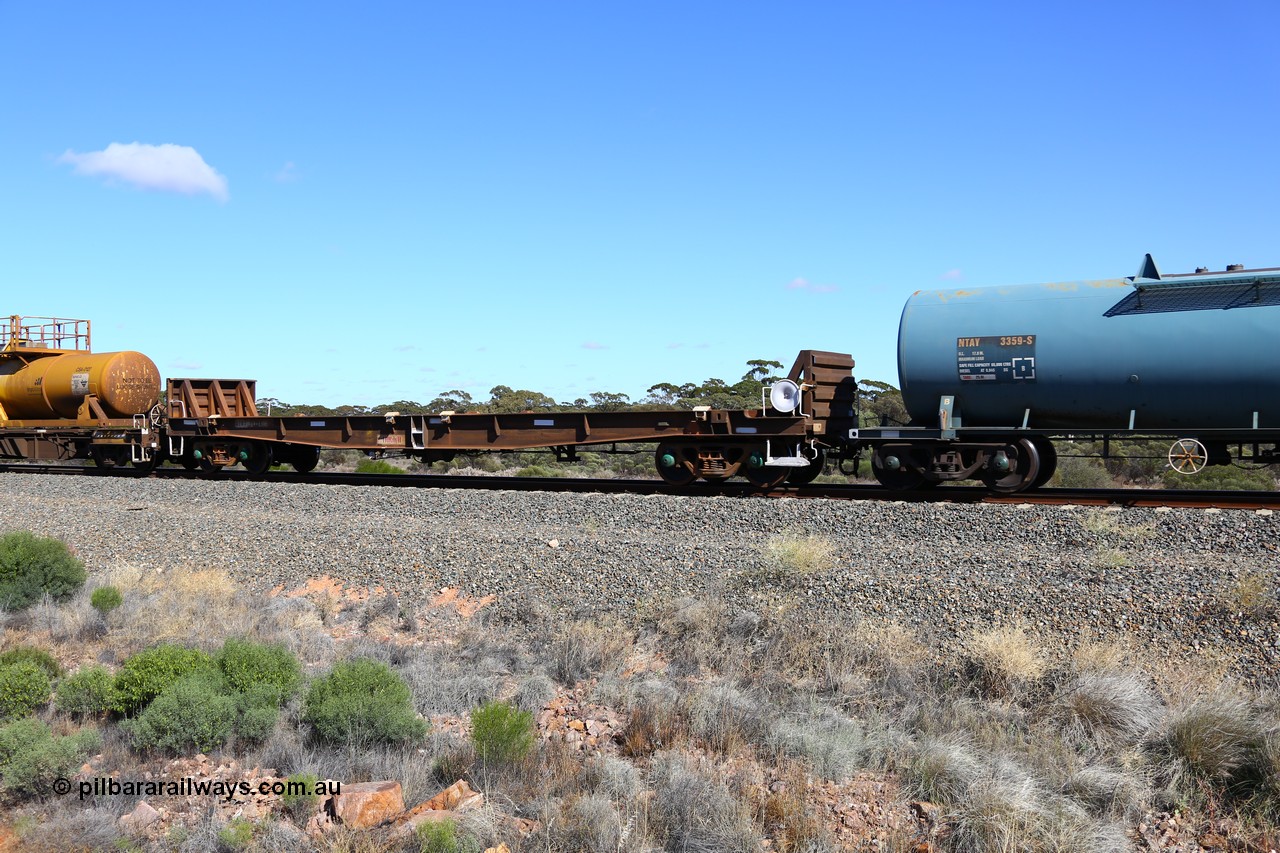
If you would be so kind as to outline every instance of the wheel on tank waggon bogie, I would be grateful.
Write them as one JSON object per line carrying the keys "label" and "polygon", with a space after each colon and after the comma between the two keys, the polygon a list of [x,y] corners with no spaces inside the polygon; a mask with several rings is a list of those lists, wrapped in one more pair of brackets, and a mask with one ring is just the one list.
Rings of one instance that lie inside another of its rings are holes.
{"label": "wheel on tank waggon bogie", "polygon": [[1038,489],[1048,484],[1056,472],[1058,461],[1057,451],[1051,440],[1045,437],[1039,436],[1030,439],[1040,455],[1040,468],[1028,490]]}
{"label": "wheel on tank waggon bogie", "polygon": [[981,474],[981,480],[987,488],[996,493],[1009,494],[1026,490],[1034,486],[1041,472],[1041,455],[1036,442],[1028,438],[1008,442],[1003,446],[990,452],[987,462]]}
{"label": "wheel on tank waggon bogie", "polygon": [[884,488],[897,491],[906,491],[922,488],[936,484],[930,483],[923,472],[912,465],[907,461],[911,453],[911,447],[904,445],[879,446],[872,452],[870,461],[873,476]]}

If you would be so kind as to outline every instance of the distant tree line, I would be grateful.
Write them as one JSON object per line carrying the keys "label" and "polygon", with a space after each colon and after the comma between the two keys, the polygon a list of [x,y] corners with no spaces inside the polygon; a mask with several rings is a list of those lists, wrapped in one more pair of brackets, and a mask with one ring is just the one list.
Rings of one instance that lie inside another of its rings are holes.
{"label": "distant tree line", "polygon": [[[390,412],[411,413],[437,413],[441,412],[496,413],[579,411],[609,412],[630,410],[691,409],[699,405],[722,409],[760,409],[764,389],[779,380],[782,363],[765,359],[753,359],[746,362],[748,369],[739,380],[731,384],[719,378],[710,378],[700,383],[660,382],[650,386],[642,399],[634,401],[625,392],[595,391],[571,401],[559,401],[541,392],[498,385],[490,389],[488,400],[478,400],[462,389],[447,390],[426,403],[410,400],[401,400],[377,406],[345,405],[292,404],[270,397],[257,400],[259,413],[285,417],[296,415],[355,416]],[[873,380],[859,382],[859,409],[863,425],[904,424],[909,420],[899,390],[890,384]]]}

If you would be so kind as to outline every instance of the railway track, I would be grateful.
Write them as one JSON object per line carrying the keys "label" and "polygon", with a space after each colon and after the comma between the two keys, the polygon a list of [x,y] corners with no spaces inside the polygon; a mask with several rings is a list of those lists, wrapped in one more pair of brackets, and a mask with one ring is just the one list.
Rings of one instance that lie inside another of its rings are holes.
{"label": "railway track", "polygon": [[21,463],[0,465],[0,473],[15,473],[146,479],[203,480],[413,488],[438,488],[680,495],[693,496],[755,497],[885,501],[1149,507],[1246,509],[1280,509],[1280,492],[1119,489],[1048,489],[1000,496],[980,487],[951,486],[902,492],[873,485],[821,484],[777,487],[766,494],[750,483],[738,481],[675,486],[656,479],[601,479],[462,476],[431,474],[386,474],[269,472],[258,476],[241,471],[223,471],[214,477],[176,467],[164,467],[149,471],[126,468]]}

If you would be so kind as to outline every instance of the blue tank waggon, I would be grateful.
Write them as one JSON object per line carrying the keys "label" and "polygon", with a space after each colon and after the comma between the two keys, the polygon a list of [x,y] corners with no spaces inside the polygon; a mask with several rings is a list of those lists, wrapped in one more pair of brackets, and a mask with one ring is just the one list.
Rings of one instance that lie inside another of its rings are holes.
{"label": "blue tank waggon", "polygon": [[1280,434],[1280,269],[1246,270],[1237,265],[1220,272],[1162,275],[1149,254],[1135,276],[1118,279],[916,292],[902,311],[898,342],[899,381],[910,424],[851,430],[850,440],[856,451],[870,450],[873,471],[883,484],[904,489],[957,479],[980,479],[997,491],[1017,491],[1044,485],[1055,466],[1053,438],[1171,438],[1170,463],[1181,470],[1197,470],[1205,464],[1226,464],[1245,455],[1252,464],[1276,462],[1276,441]]}

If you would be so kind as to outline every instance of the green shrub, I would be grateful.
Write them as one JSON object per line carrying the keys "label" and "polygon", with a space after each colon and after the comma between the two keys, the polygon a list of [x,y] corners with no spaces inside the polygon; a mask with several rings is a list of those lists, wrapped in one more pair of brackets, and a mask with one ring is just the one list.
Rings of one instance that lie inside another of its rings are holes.
{"label": "green shrub", "polygon": [[480,847],[474,839],[465,836],[459,838],[455,822],[449,818],[440,821],[424,822],[418,825],[415,831],[415,837],[418,842],[420,853],[479,853]]}
{"label": "green shrub", "polygon": [[162,644],[133,655],[126,660],[116,677],[114,686],[116,695],[114,710],[126,714],[131,714],[139,710],[182,677],[195,672],[214,669],[213,658],[200,650],[169,644]]}
{"label": "green shrub", "polygon": [[25,661],[0,667],[0,718],[8,719],[25,717],[38,707],[48,702],[51,694],[51,683],[45,671],[35,663]]}
{"label": "green shrub", "polygon": [[251,843],[253,839],[254,829],[253,823],[243,818],[234,818],[218,832],[219,849],[234,851],[246,849]]}
{"label": "green shrub", "polygon": [[55,737],[47,725],[35,719],[23,719],[0,727],[0,780],[7,792],[18,795],[47,794],[56,778],[70,776],[87,755],[97,750],[100,743],[97,733],[89,728],[71,735]]}
{"label": "green shrub", "polygon": [[1246,491],[1271,491],[1277,489],[1276,478],[1270,468],[1249,469],[1230,465],[1224,466],[1210,466],[1195,474],[1184,475],[1172,470],[1165,471],[1162,477],[1164,487],[1170,489],[1237,490]]}
{"label": "green shrub", "polygon": [[425,735],[428,725],[417,717],[408,687],[400,676],[384,664],[366,658],[336,664],[329,674],[314,682],[306,698],[304,720],[313,726],[319,736],[325,740],[367,742],[371,741],[402,742],[419,739]]}
{"label": "green shrub", "polygon": [[29,662],[35,664],[45,671],[51,681],[60,677],[63,673],[62,667],[52,655],[45,651],[34,647],[26,646],[20,646],[0,654],[0,667],[22,662]]}
{"label": "green shrub", "polygon": [[280,693],[274,686],[264,684],[244,692],[233,693],[237,709],[236,734],[243,739],[260,742],[265,740],[273,731],[279,715]]}
{"label": "green shrub", "polygon": [[534,464],[522,468],[517,471],[515,476],[526,478],[553,478],[562,476],[562,472],[547,467],[542,465]]}
{"label": "green shrub", "polygon": [[103,617],[123,604],[123,595],[117,587],[109,585],[95,589],[91,595],[90,603]]}
{"label": "green shrub", "polygon": [[275,705],[290,698],[296,693],[303,677],[298,659],[282,645],[256,643],[248,640],[231,638],[227,640],[214,659],[233,690],[246,693],[254,689],[269,688],[275,690],[277,694]]}
{"label": "green shrub", "polygon": [[1049,482],[1049,486],[1068,488],[1082,488],[1086,489],[1111,488],[1115,485],[1110,474],[1101,460],[1093,458],[1069,457],[1061,457],[1058,461],[1055,473]]}
{"label": "green shrub", "polygon": [[58,600],[67,598],[81,587],[87,578],[84,564],[72,554],[64,543],[55,539],[39,537],[23,530],[0,536],[0,607],[11,611],[25,608],[46,594]]}
{"label": "green shrub", "polygon": [[286,779],[286,790],[281,796],[281,805],[284,810],[297,825],[303,826],[317,810],[320,798],[316,791],[318,777],[314,774],[293,774]]}
{"label": "green shrub", "polygon": [[55,699],[56,706],[60,711],[80,717],[101,715],[111,710],[115,702],[114,687],[114,677],[107,669],[99,665],[95,665],[77,670],[59,683]]}
{"label": "green shrub", "polygon": [[235,697],[230,694],[224,678],[218,672],[206,669],[188,674],[173,682],[151,701],[128,727],[137,747],[180,753],[194,749],[199,752],[207,752],[223,744],[234,729],[239,711]]}
{"label": "green shrub", "polygon": [[366,459],[359,462],[356,467],[355,472],[363,474],[404,474],[405,470],[383,460],[374,460]]}
{"label": "green shrub", "polygon": [[532,714],[502,702],[493,701],[484,704],[471,714],[471,737],[476,753],[483,762],[505,763],[522,760],[532,750],[536,738]]}

